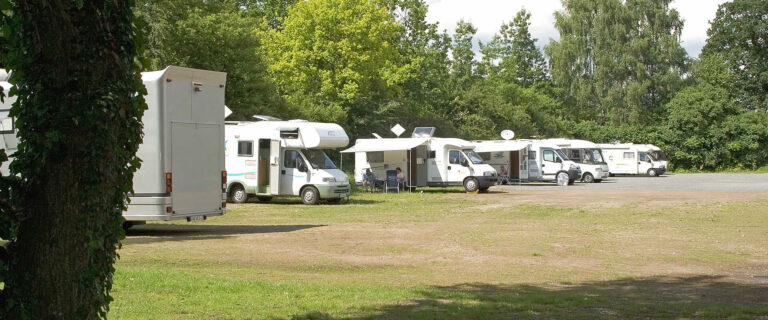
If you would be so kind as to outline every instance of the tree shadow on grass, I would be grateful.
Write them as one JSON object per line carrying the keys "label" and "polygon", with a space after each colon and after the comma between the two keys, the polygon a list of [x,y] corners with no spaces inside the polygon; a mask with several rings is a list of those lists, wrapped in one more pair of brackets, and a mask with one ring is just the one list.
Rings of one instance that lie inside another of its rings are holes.
{"label": "tree shadow on grass", "polygon": [[[712,276],[632,278],[611,281],[574,284],[564,284],[548,287],[525,285],[506,286],[475,283],[444,287],[434,287],[418,292],[416,298],[396,304],[360,310],[365,316],[347,319],[651,319],[675,319],[679,318],[712,319],[735,318],[768,319],[768,275],[738,282],[726,281],[723,277]],[[320,312],[313,312],[296,316],[293,319],[335,319],[330,315]]]}
{"label": "tree shadow on grass", "polygon": [[135,244],[142,244],[171,241],[205,240],[218,239],[222,239],[244,234],[278,233],[289,232],[318,227],[322,227],[326,225],[267,225],[263,226],[247,225],[181,225],[159,224],[148,224],[134,227],[126,231],[126,238],[121,242],[128,245]]}

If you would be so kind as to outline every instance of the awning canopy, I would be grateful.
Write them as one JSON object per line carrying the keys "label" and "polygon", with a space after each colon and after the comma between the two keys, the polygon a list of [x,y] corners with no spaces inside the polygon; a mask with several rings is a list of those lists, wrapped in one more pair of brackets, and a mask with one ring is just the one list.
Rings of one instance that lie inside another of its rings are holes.
{"label": "awning canopy", "polygon": [[358,139],[353,147],[340,152],[343,153],[366,152],[388,151],[395,151],[410,150],[418,146],[425,144],[429,139],[423,138],[386,138],[384,139]]}
{"label": "awning canopy", "polygon": [[475,146],[474,151],[479,153],[482,152],[493,152],[514,151],[518,151],[523,149],[527,147],[531,142],[517,141],[512,141],[498,140],[496,141],[482,141],[474,142]]}

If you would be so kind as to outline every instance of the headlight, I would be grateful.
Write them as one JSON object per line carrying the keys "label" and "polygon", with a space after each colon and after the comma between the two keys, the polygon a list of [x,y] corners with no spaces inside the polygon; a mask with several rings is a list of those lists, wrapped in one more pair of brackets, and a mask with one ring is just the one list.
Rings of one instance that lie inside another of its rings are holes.
{"label": "headlight", "polygon": [[333,177],[324,177],[323,180],[323,182],[336,182],[336,179]]}
{"label": "headlight", "polygon": [[484,176],[495,176],[496,173],[492,171],[486,171],[485,173],[484,171]]}

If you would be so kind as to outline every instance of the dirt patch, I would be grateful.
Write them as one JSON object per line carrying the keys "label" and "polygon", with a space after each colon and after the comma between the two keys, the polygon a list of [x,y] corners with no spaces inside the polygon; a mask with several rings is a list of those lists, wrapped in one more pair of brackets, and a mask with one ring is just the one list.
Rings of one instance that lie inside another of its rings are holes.
{"label": "dirt patch", "polygon": [[451,195],[451,197],[462,197],[462,200],[488,202],[489,204],[479,207],[483,209],[493,209],[515,205],[540,205],[564,208],[579,208],[592,209],[598,207],[608,208],[635,205],[643,207],[661,207],[676,206],[686,204],[693,204],[702,205],[716,203],[727,203],[757,201],[768,199],[768,193],[762,192],[712,192],[690,191],[653,191],[621,190],[569,190],[527,190],[500,192],[485,194],[473,194]]}

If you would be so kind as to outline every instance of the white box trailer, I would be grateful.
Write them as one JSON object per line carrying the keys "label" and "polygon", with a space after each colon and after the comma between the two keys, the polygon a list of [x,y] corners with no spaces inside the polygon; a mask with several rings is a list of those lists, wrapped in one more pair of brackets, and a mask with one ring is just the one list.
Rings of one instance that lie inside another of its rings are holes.
{"label": "white box trailer", "polygon": [[346,174],[337,168],[323,150],[348,146],[349,139],[342,127],[336,124],[311,122],[303,120],[291,120],[289,121],[246,121],[226,122],[226,141],[227,193],[232,201],[238,203],[245,202],[249,195],[254,195],[261,201],[269,201],[275,196],[300,196],[304,204],[314,204],[321,200],[337,203],[350,195],[351,188]]}
{"label": "white box trailer", "polygon": [[580,180],[587,183],[597,182],[598,183],[609,177],[609,165],[604,161],[600,147],[596,144],[592,142],[584,140],[560,138],[545,140],[558,146],[569,158],[580,166],[582,173]]}
{"label": "white box trailer", "polygon": [[[145,100],[148,106],[142,118],[144,135],[142,144],[138,148],[137,155],[142,161],[141,167],[135,174],[133,180],[134,193],[129,195],[129,204],[123,215],[129,225],[151,220],[202,220],[207,217],[223,215],[225,211],[224,180],[226,176],[224,158],[224,107],[226,73],[170,66],[163,70],[142,73],[142,80],[147,90]],[[5,99],[0,109],[0,120],[3,124],[2,137],[8,153],[15,152],[16,140],[13,119],[8,117],[8,111],[15,98]],[[1,85],[7,94],[10,85],[6,82]],[[7,166],[3,165],[3,174],[8,175]]]}
{"label": "white box trailer", "polygon": [[341,153],[355,153],[355,180],[356,184],[362,184],[364,171],[370,168],[377,177],[386,177],[386,170],[400,167],[403,171],[406,186],[411,188],[420,187],[432,187],[463,186],[467,192],[484,191],[497,183],[497,173],[495,169],[486,163],[474,151],[475,147],[470,141],[454,138],[415,137],[410,138],[358,139],[354,146]]}
{"label": "white box trailer", "polygon": [[663,174],[667,171],[668,163],[666,156],[660,148],[654,145],[648,144],[618,143],[598,144],[603,152],[604,158],[608,164],[611,174],[627,174],[632,175],[645,174],[652,177],[658,176]]}
{"label": "white box trailer", "polygon": [[[513,181],[528,181],[530,177],[529,159],[530,143],[523,141],[495,140],[471,141],[475,146],[475,151],[485,162],[493,167],[500,175],[502,171],[506,171],[509,179]],[[533,179],[539,176],[538,171],[534,169]]]}

